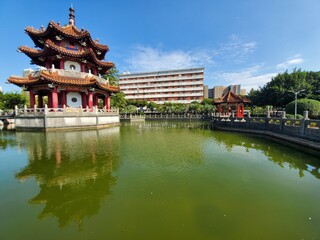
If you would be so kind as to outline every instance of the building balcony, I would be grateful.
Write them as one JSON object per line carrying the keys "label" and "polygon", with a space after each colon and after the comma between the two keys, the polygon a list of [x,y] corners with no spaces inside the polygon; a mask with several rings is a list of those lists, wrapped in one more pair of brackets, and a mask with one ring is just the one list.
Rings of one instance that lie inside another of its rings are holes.
{"label": "building balcony", "polygon": [[174,87],[180,87],[194,85],[202,85],[203,88],[203,79],[199,80],[201,81],[183,82],[173,82],[175,83],[170,82],[158,84],[152,84],[154,83],[147,84],[141,85],[143,84],[137,84],[130,86],[122,86],[124,85],[120,82],[119,86],[122,91],[125,91],[125,89],[134,89],[141,88],[139,89],[145,88],[152,89],[157,88],[157,89],[161,88],[164,89],[167,87],[169,88],[167,89]]}
{"label": "building balcony", "polygon": [[155,94],[161,92],[177,92],[175,93],[182,92],[200,91],[203,91],[203,87],[187,87],[185,88],[171,88],[153,89],[149,89],[141,90],[143,89],[137,90],[139,89],[126,90],[122,89],[122,91],[126,94],[134,94],[138,92],[143,93]]}
{"label": "building balcony", "polygon": [[121,79],[121,76],[119,83],[122,84],[142,83],[146,83],[150,82],[150,83],[154,82],[158,82],[175,81],[183,81],[187,80],[202,79],[203,81],[204,75],[202,74],[196,74],[193,76],[186,76],[168,77],[159,77],[140,79],[133,78],[131,79]]}

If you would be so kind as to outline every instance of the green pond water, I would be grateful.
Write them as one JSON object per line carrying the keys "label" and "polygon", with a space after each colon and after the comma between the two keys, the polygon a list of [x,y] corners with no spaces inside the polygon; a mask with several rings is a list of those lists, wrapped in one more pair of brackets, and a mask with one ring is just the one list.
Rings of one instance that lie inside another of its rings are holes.
{"label": "green pond water", "polygon": [[148,122],[140,124],[124,124],[119,127],[98,130],[63,132],[26,132],[0,131],[0,239],[9,240],[32,239],[136,239],[140,240],[175,239],[273,239],[320,239],[320,157],[292,148],[274,140],[256,136],[211,130],[209,125],[198,122]]}

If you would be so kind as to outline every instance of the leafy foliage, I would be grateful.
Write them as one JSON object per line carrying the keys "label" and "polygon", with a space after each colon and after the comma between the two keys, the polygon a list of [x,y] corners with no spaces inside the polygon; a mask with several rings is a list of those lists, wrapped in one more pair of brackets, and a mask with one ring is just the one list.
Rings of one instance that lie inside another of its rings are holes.
{"label": "leafy foliage", "polygon": [[127,102],[125,98],[125,94],[123,92],[119,92],[111,96],[111,107],[115,108],[124,109],[127,104]]}
{"label": "leafy foliage", "polygon": [[260,106],[270,105],[277,107],[284,107],[290,102],[294,99],[294,95],[291,91],[296,92],[301,90],[305,90],[299,94],[299,98],[306,98],[320,100],[319,92],[320,88],[320,72],[311,72],[301,71],[301,69],[294,69],[292,73],[286,72],[279,74],[275,77],[263,87],[257,90],[251,90],[248,95],[251,100],[253,105]]}
{"label": "leafy foliage", "polygon": [[[315,100],[311,99],[301,99],[297,100],[297,113],[303,115],[304,110],[305,111],[309,111],[309,117],[314,118],[316,118],[320,116],[320,101]],[[295,101],[291,101],[286,107],[286,112],[290,114],[294,114],[295,108]]]}
{"label": "leafy foliage", "polygon": [[109,84],[113,86],[119,86],[119,72],[117,68],[116,67],[112,67],[114,68],[109,69],[106,75],[102,75],[104,76],[102,77],[106,79],[109,80]]}
{"label": "leafy foliage", "polygon": [[25,93],[24,95],[20,93],[16,92],[9,92],[7,93],[0,93],[0,109],[14,109],[16,105],[19,107],[21,107],[26,104],[27,99]]}

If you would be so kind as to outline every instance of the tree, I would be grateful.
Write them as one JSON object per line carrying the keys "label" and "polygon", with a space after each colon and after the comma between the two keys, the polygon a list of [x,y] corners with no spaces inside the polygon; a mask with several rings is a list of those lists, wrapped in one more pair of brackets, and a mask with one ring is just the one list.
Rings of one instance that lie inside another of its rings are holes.
{"label": "tree", "polygon": [[112,68],[108,70],[107,74],[103,75],[103,79],[104,78],[108,80],[110,85],[115,86],[119,86],[119,72],[117,68],[116,67],[112,67]]}
{"label": "tree", "polygon": [[294,99],[294,95],[290,91],[296,92],[302,90],[306,90],[299,95],[302,98],[310,98],[315,99],[320,98],[318,92],[320,85],[320,72],[311,72],[301,71],[301,69],[293,69],[292,74],[287,71],[283,73],[279,73],[277,76],[273,77],[271,81],[261,88],[257,90],[250,90],[249,97],[253,105],[260,106],[270,105],[275,107],[279,107],[283,108],[290,102]]}
{"label": "tree", "polygon": [[119,92],[111,96],[111,107],[116,108],[122,109],[126,107],[127,102],[125,98],[125,94],[123,92]]}
{"label": "tree", "polygon": [[16,92],[7,92],[9,93],[2,94],[0,99],[1,103],[1,108],[6,109],[14,109],[16,105],[19,107],[21,107],[26,104],[26,97],[20,93]]}
{"label": "tree", "polygon": [[[320,115],[320,101],[315,100],[311,99],[301,99],[297,100],[297,113],[301,115],[303,115],[304,110],[305,111],[308,111],[311,118],[318,118]],[[295,105],[295,101],[291,101],[286,107],[286,112],[290,114],[294,114]]]}

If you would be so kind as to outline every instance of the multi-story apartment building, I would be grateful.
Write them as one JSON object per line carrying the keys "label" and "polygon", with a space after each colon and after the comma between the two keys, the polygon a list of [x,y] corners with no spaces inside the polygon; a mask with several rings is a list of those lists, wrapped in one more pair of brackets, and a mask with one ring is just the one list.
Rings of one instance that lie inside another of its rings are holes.
{"label": "multi-story apartment building", "polygon": [[119,76],[119,86],[121,91],[125,93],[126,99],[137,100],[145,100],[161,104],[166,102],[179,103],[189,103],[193,101],[197,101],[199,102],[203,100],[204,90],[203,84],[204,78],[204,68],[191,68],[189,69],[173,70],[153,72],[137,73],[132,74],[126,73]]}

